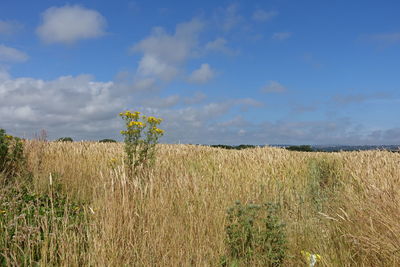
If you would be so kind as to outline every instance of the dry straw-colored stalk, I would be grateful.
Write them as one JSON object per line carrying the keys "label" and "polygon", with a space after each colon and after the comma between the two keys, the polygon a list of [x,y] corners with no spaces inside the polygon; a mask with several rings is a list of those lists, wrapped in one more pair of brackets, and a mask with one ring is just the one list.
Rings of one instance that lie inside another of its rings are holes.
{"label": "dry straw-colored stalk", "polygon": [[[400,266],[400,154],[383,151],[324,153],[291,152],[283,149],[266,147],[236,151],[189,145],[158,145],[157,161],[154,167],[133,177],[127,177],[123,163],[123,144],[84,142],[71,143],[28,141],[26,147],[28,169],[33,173],[35,190],[42,193],[49,185],[49,174],[63,185],[63,192],[70,198],[84,203],[85,223],[77,233],[59,228],[43,247],[42,265],[50,265],[53,251],[61,256],[61,265],[126,266],[218,266],[221,256],[226,253],[225,238],[226,210],[238,199],[243,203],[264,203],[270,201],[280,204],[280,217],[287,224],[288,256],[284,266],[306,266],[301,250],[321,254],[320,266]],[[52,251],[52,238],[63,245]]]}

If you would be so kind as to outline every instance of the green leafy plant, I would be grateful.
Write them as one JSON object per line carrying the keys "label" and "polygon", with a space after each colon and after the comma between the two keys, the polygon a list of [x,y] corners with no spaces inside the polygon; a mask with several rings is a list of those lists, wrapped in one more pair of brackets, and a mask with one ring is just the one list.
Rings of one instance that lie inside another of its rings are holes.
{"label": "green leafy plant", "polygon": [[126,130],[121,131],[121,133],[124,137],[126,157],[126,162],[131,174],[139,169],[137,168],[149,166],[154,162],[155,156],[155,149],[160,137],[164,134],[164,130],[158,128],[158,126],[162,121],[162,119],[150,116],[149,117],[142,115],[138,111],[134,112],[126,111],[119,114],[125,122]]}
{"label": "green leafy plant", "polygon": [[[55,180],[50,184],[48,192],[38,193],[33,192],[32,187],[32,183],[28,180],[21,181],[21,183],[5,187],[0,189],[0,266],[35,266],[39,264],[43,258],[48,258],[44,261],[50,260],[45,253],[50,253],[47,248],[49,243],[53,244],[53,249],[57,250],[63,246],[57,237],[59,233],[68,233],[79,237],[84,241],[86,238],[83,226],[85,222],[84,209],[83,205],[69,199],[63,194],[61,185]],[[60,253],[53,253],[52,255],[58,255],[57,258],[52,258],[49,265],[60,265]],[[81,248],[83,253],[87,250],[87,242],[84,242]]]}
{"label": "green leafy plant", "polygon": [[278,205],[270,203],[259,205],[252,204],[244,205],[237,201],[235,205],[228,209],[227,216],[228,223],[226,227],[226,235],[227,255],[221,258],[221,266],[235,266],[238,264],[261,264],[267,266],[282,266],[284,260],[286,256],[286,242],[285,226],[280,220],[278,216]]}
{"label": "green leafy plant", "polygon": [[23,149],[23,145],[22,141],[18,137],[14,137],[10,135],[8,135],[4,129],[0,129],[0,174],[3,174],[3,176],[8,178],[20,174],[23,168],[24,160]]}

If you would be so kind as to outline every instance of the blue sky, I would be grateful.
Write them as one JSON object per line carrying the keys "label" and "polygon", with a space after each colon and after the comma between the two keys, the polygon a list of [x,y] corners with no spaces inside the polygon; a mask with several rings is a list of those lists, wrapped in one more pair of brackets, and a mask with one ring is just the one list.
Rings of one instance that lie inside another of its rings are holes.
{"label": "blue sky", "polygon": [[164,118],[163,126],[167,133],[162,141],[167,143],[252,144],[400,144],[400,20],[398,16],[400,1],[308,1],[286,0],[252,1],[44,1],[3,0],[0,4],[0,127],[13,134],[31,137],[44,128],[52,139],[62,136],[70,136],[77,140],[95,140],[105,138],[122,139],[118,134],[123,125],[117,114],[126,109],[137,110]]}

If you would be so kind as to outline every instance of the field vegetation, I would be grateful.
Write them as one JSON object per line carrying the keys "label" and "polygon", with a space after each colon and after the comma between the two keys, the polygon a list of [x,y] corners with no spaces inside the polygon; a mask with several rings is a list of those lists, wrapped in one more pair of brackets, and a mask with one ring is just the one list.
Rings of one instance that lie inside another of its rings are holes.
{"label": "field vegetation", "polygon": [[130,172],[126,165],[123,143],[75,142],[49,142],[42,140],[23,141],[23,169],[17,172],[3,171],[0,175],[0,265],[9,266],[55,265],[72,266],[310,266],[310,255],[318,255],[316,266],[400,266],[400,154],[381,151],[343,152],[338,153],[300,152],[268,147],[233,150],[191,145],[157,145],[155,161],[152,165],[137,172]]}

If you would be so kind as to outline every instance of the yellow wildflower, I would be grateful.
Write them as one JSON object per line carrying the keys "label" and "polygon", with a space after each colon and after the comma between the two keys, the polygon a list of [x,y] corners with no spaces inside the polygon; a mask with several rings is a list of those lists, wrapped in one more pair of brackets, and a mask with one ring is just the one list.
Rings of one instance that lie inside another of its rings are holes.
{"label": "yellow wildflower", "polygon": [[117,159],[115,158],[111,158],[109,162],[110,165],[115,165],[117,163]]}
{"label": "yellow wildflower", "polygon": [[321,260],[321,256],[318,254],[313,254],[307,251],[301,251],[301,253],[305,258],[307,262],[310,266],[311,267],[313,267],[317,262]]}
{"label": "yellow wildflower", "polygon": [[6,135],[6,137],[5,135],[6,139],[10,139],[14,138],[10,135]]}
{"label": "yellow wildflower", "polygon": [[163,134],[164,132],[165,131],[154,126],[153,128],[152,126],[151,132],[154,133],[159,134]]}
{"label": "yellow wildflower", "polygon": [[137,121],[131,121],[128,125],[128,127],[131,127],[136,126],[140,128],[145,127],[145,124],[143,122]]}
{"label": "yellow wildflower", "polygon": [[148,123],[160,124],[162,121],[162,119],[160,118],[158,118],[150,116],[150,117],[147,118]]}

